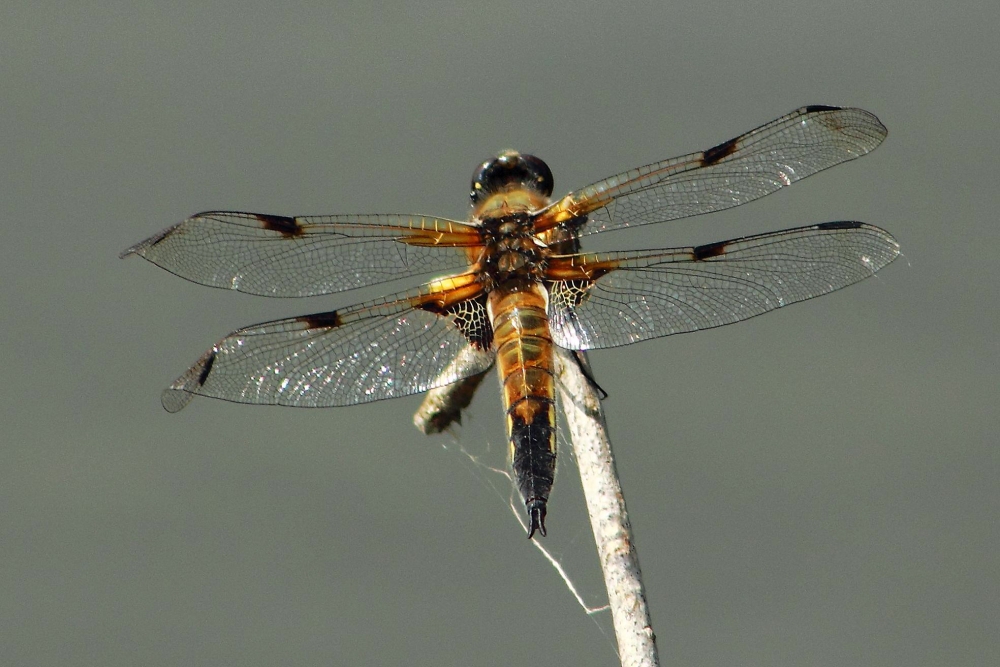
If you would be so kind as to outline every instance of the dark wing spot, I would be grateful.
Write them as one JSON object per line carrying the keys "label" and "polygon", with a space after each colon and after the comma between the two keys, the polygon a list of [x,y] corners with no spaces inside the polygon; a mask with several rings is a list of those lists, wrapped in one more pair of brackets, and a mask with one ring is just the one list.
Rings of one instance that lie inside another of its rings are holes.
{"label": "dark wing spot", "polygon": [[717,163],[726,157],[734,153],[738,147],[738,138],[734,138],[707,150],[703,153],[702,166],[709,166]]}
{"label": "dark wing spot", "polygon": [[610,273],[617,267],[601,266],[592,269],[588,272],[591,283]]}
{"label": "dark wing spot", "polygon": [[302,316],[297,319],[307,325],[310,329],[327,328],[333,328],[341,325],[337,310]]}
{"label": "dark wing spot", "polygon": [[863,223],[854,221],[837,221],[831,222],[817,224],[815,229],[826,230],[855,229],[862,227]]}
{"label": "dark wing spot", "polygon": [[198,378],[197,383],[199,387],[204,385],[207,379],[210,374],[216,358],[216,352],[213,350],[207,355]]}
{"label": "dark wing spot", "polygon": [[413,305],[415,308],[429,312],[438,315],[446,315],[449,311],[441,301],[429,299]]}
{"label": "dark wing spot", "polygon": [[413,307],[421,310],[425,310],[429,313],[433,313],[436,315],[443,315],[448,312],[448,310],[440,299],[431,298],[424,301],[420,301],[419,303],[414,303]]}
{"label": "dark wing spot", "polygon": [[256,214],[257,219],[261,222],[264,229],[277,232],[287,237],[294,237],[302,234],[302,229],[295,219],[291,217],[265,214]]}
{"label": "dark wing spot", "polygon": [[723,241],[697,246],[692,249],[692,258],[696,261],[702,261],[714,257],[720,256],[725,254],[727,242]]}
{"label": "dark wing spot", "polygon": [[825,111],[831,111],[840,110],[841,107],[822,105],[810,105],[805,107],[805,113],[811,113]]}

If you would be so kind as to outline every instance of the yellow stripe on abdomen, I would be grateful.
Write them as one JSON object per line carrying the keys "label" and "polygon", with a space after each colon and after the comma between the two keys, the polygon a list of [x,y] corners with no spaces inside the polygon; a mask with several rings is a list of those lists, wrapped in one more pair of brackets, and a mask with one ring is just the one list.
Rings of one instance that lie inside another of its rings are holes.
{"label": "yellow stripe on abdomen", "polygon": [[547,293],[541,284],[529,284],[516,291],[496,289],[489,294],[489,309],[494,329],[494,341],[510,446],[510,456],[517,484],[528,513],[530,538],[537,529],[544,537],[546,505],[554,478],[556,457],[553,353],[546,312]]}

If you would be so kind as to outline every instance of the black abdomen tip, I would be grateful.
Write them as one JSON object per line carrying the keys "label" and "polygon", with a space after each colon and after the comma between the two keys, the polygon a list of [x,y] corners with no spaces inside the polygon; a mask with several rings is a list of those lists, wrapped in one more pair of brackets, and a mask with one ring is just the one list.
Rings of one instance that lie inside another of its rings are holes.
{"label": "black abdomen tip", "polygon": [[546,512],[546,501],[542,499],[534,499],[527,502],[526,506],[529,522],[529,527],[528,538],[531,539],[537,530],[542,537],[546,536],[546,531],[544,523]]}

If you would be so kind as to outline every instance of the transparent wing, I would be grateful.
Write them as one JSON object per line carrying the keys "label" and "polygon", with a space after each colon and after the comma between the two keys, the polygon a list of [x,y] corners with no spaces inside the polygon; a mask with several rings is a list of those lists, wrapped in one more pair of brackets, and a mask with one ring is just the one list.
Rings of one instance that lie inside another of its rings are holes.
{"label": "transparent wing", "polygon": [[[176,413],[197,394],[242,403],[313,407],[342,406],[402,396],[441,386],[488,369],[493,360],[492,333],[483,298],[473,275],[440,280],[414,291],[340,310],[268,322],[241,329],[223,338],[163,393],[163,408]],[[451,364],[460,352],[465,364]]]}
{"label": "transparent wing", "polygon": [[338,292],[411,276],[465,269],[478,254],[479,233],[474,225],[446,219],[403,215],[348,215],[293,217],[237,212],[207,212],[193,216],[124,251],[121,256],[138,255],[171,272],[196,283],[258,295],[280,297],[300,297]]}
{"label": "transparent wing", "polygon": [[579,236],[682,218],[730,208],[755,200],[822,170],[866,154],[878,146],[888,133],[875,115],[860,109],[808,105],[778,119],[708,150],[640,167],[611,177],[569,194],[539,214],[538,228],[542,229],[587,215],[587,220]]}
{"label": "transparent wing", "polygon": [[575,350],[615,347],[657,337],[716,327],[741,321],[783,306],[825,294],[867,278],[898,257],[899,245],[887,231],[860,222],[832,222],[693,247],[625,253],[566,255],[550,260],[549,275],[561,279],[550,286],[550,324],[554,343]]}

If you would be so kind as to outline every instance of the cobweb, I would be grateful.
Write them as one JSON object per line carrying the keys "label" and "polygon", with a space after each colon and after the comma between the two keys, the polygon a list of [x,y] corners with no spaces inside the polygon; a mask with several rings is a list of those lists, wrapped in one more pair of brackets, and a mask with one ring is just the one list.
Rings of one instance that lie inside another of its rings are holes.
{"label": "cobweb", "polygon": [[[556,477],[549,503],[546,523],[548,536],[530,541],[541,557],[551,566],[584,613],[593,620],[613,648],[614,634],[602,575],[581,485],[579,471],[560,409],[557,427],[557,466]],[[481,484],[507,508],[522,530],[521,539],[528,533],[524,505],[517,491],[507,459],[508,446],[499,404],[500,398],[494,384],[487,380],[479,391],[472,408],[463,413],[461,426],[453,425],[439,436],[433,436],[444,449],[460,456],[466,467]]]}

